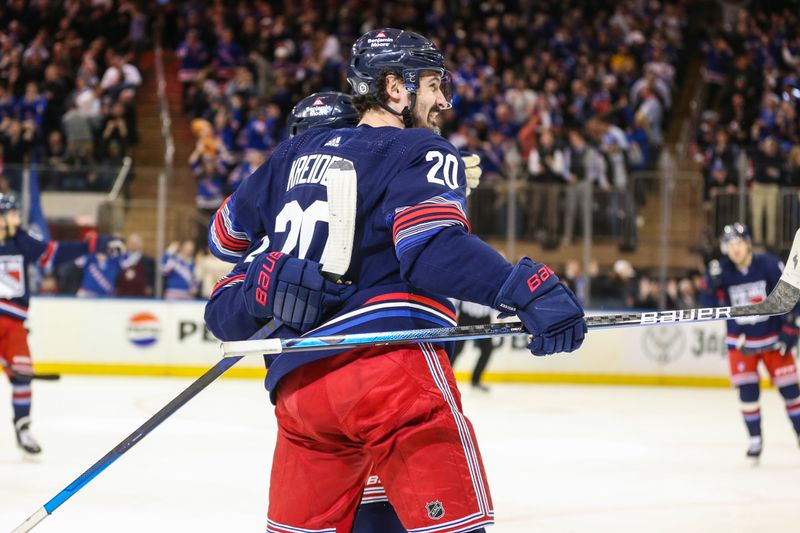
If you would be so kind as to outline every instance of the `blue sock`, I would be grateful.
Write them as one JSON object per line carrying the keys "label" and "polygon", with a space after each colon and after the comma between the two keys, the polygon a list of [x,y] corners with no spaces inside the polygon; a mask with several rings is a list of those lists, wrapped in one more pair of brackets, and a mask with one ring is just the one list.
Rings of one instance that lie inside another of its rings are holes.
{"label": "blue sock", "polygon": [[16,380],[12,380],[12,403],[14,415],[14,422],[30,415],[31,407],[31,390],[30,381],[22,382]]}
{"label": "blue sock", "polygon": [[800,435],[800,387],[796,383],[791,385],[780,387],[779,390],[785,401],[787,413],[796,433]]}
{"label": "blue sock", "polygon": [[741,410],[748,433],[751,436],[761,436],[761,422],[760,407],[758,402],[760,391],[758,383],[746,383],[739,386],[739,393],[741,404]]}

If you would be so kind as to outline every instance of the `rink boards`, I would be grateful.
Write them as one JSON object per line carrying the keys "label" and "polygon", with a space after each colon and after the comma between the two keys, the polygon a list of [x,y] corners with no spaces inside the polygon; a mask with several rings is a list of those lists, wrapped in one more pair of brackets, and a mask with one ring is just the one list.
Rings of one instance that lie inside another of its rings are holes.
{"label": "rink boards", "polygon": [[[40,297],[32,299],[29,322],[31,347],[37,370],[43,372],[138,375],[199,375],[219,358],[218,341],[205,329],[203,321],[204,302],[168,302],[139,299],[112,300]],[[495,339],[496,347],[486,374],[486,381],[658,384],[728,386],[724,323],[702,323],[628,328],[590,332],[582,348],[574,353],[541,358],[534,357],[524,348],[524,338]],[[263,362],[259,356],[240,361],[227,375],[244,377],[264,377]],[[459,374],[471,370],[478,352],[469,342],[455,367]]]}

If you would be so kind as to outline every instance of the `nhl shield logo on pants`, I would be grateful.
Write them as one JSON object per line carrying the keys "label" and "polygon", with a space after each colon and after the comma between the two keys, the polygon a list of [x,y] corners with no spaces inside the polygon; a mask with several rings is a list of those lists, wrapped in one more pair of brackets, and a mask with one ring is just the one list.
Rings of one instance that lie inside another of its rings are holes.
{"label": "nhl shield logo on pants", "polygon": [[426,503],[426,507],[429,518],[436,520],[441,519],[445,514],[445,512],[442,503],[439,501],[435,501],[428,503]]}

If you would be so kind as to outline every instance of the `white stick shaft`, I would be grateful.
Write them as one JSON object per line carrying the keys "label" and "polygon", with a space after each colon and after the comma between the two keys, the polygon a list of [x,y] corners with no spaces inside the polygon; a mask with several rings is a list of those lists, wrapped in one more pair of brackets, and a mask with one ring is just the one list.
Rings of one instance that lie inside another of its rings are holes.
{"label": "white stick shaft", "polygon": [[43,506],[27,519],[20,525],[11,532],[14,533],[26,533],[30,531],[46,518],[48,516],[49,516],[45,508]]}
{"label": "white stick shaft", "polygon": [[281,338],[272,338],[270,339],[246,340],[222,342],[220,346],[221,348],[223,357],[228,357],[236,354],[243,355],[253,355],[276,354],[281,353],[282,349]]}

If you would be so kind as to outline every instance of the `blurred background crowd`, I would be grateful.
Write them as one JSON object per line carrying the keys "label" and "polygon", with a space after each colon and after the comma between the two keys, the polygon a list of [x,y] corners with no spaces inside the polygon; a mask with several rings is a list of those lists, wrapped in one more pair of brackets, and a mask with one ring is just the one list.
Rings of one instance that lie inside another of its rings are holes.
{"label": "blurred background crowd", "polygon": [[[23,163],[35,164],[43,190],[108,191],[125,156],[133,156],[136,180],[144,181],[145,142],[159,136],[158,112],[146,102],[157,86],[153,35],[159,31],[164,48],[166,95],[178,140],[176,165],[190,176],[169,193],[200,212],[198,230],[170,236],[157,251],[155,233],[125,224],[128,252],[105,263],[87,260],[46,277],[44,293],[76,294],[87,268],[119,269],[107,295],[153,296],[156,275],[163,281],[163,294],[175,298],[202,297],[216,274],[226,268],[207,256],[202,223],[286,136],[286,118],[294,103],[322,89],[349,91],[344,77],[351,44],[365,31],[386,26],[412,29],[432,38],[448,57],[454,85],[453,110],[447,113],[442,133],[459,149],[480,154],[484,176],[469,205],[474,231],[500,248],[505,237],[518,243],[516,255],[527,252],[562,267],[563,278],[596,307],[693,307],[705,262],[713,255],[719,228],[737,218],[752,225],[755,244],[780,252],[783,246],[781,227],[800,224],[800,118],[800,10],[796,1],[763,3],[689,0],[635,0],[631,2],[455,0],[380,2],[362,0],[286,1],[13,0],[0,7],[0,138],[2,150],[0,189],[19,189]],[[690,251],[666,265],[649,247],[661,232],[680,232],[654,216],[665,196],[661,186],[670,164],[695,187],[671,194],[672,224],[692,226],[679,246]],[[580,261],[583,238],[592,240],[591,252]],[[695,204],[703,211],[686,216]]]}
{"label": "blurred background crowd", "polygon": [[138,2],[75,2],[9,1],[0,9],[0,139],[3,149],[2,160],[4,177],[12,188],[19,190],[22,164],[26,162],[41,165],[41,187],[65,190],[103,190],[115,174],[107,166],[119,165],[138,140],[135,99],[142,77],[136,65],[138,54],[148,44],[145,17]]}

